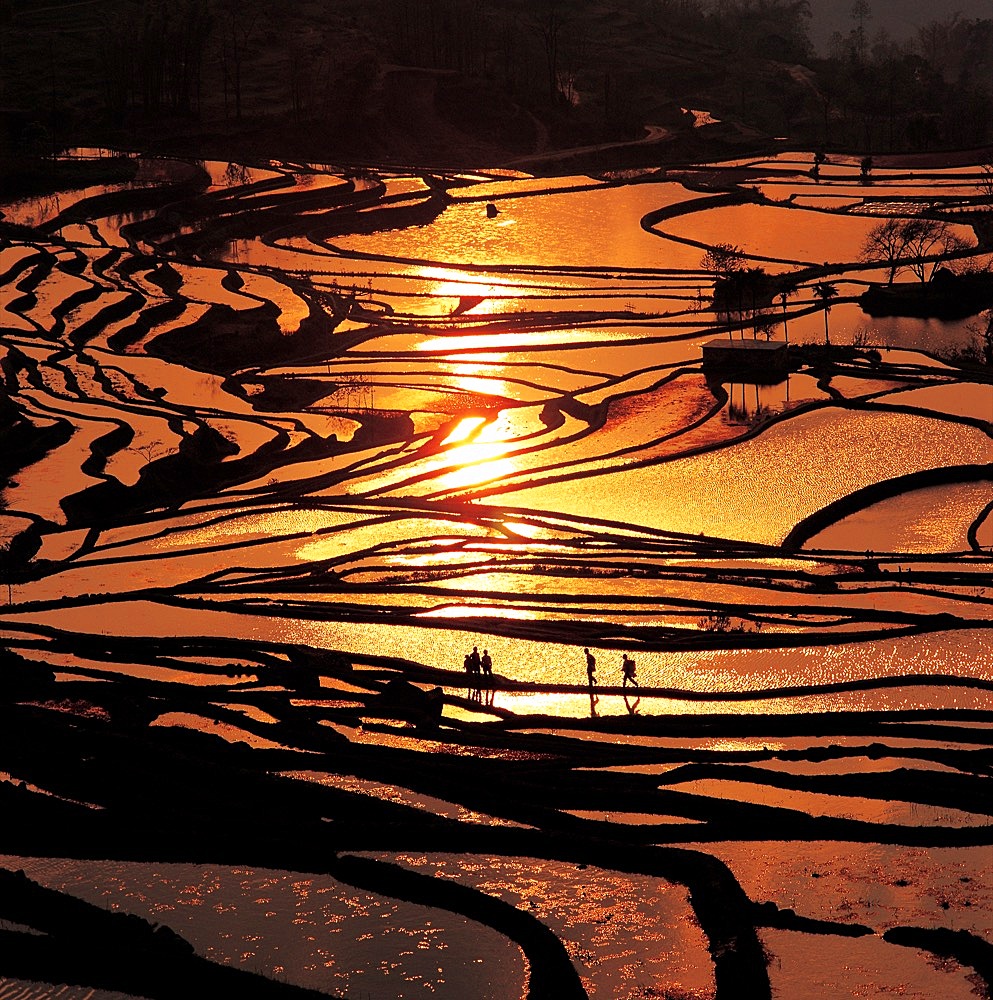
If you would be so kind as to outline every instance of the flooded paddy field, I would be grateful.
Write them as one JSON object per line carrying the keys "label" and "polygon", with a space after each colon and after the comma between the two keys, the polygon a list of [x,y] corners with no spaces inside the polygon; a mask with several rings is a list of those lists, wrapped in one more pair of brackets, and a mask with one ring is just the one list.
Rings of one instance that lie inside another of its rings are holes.
{"label": "flooded paddy field", "polygon": [[[931,206],[956,236],[958,270],[987,267],[989,222],[978,170],[877,169],[868,185],[845,157],[810,177],[811,157],[797,155],[630,174],[543,179],[504,170],[467,175],[264,162],[252,165],[143,159],[133,181],[0,205],[0,668],[1,936],[0,997],[116,1000],[189,978],[241,997],[774,998],[988,996],[993,978],[993,631],[993,389],[988,316],[870,316],[861,296],[889,270],[860,252],[874,225]],[[706,254],[726,242],[740,249],[736,269],[763,277],[747,301],[721,302]],[[713,363],[714,340],[738,350],[731,365]],[[492,662],[491,674],[466,661],[474,646]]]}

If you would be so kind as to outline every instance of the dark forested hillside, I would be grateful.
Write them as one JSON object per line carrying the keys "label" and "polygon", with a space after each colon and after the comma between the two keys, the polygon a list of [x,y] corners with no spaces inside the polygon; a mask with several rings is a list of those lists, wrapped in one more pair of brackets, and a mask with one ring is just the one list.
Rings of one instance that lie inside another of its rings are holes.
{"label": "dark forested hillside", "polygon": [[[0,0],[0,103],[7,156],[43,152],[67,143],[157,144],[182,152],[282,150],[286,155],[326,159],[437,162],[500,162],[557,149],[639,139],[648,125],[668,128],[677,140],[666,155],[698,154],[709,142],[715,153],[782,138],[802,145],[883,153],[893,150],[977,147],[993,141],[993,19],[939,17],[899,44],[854,7],[825,55],[816,54],[810,40],[810,4],[805,0],[453,0],[340,0],[332,5],[316,0],[103,0],[96,2]],[[703,110],[725,124],[694,133],[687,109]]]}

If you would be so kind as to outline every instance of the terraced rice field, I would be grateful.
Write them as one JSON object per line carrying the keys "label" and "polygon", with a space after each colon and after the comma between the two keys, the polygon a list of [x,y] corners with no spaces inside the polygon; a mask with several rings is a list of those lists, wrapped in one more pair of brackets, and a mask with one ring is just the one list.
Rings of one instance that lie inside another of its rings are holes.
{"label": "terraced rice field", "polygon": [[[868,228],[920,198],[946,212],[977,266],[988,258],[969,221],[983,218],[979,167],[937,174],[880,168],[864,186],[856,162],[839,158],[815,185],[809,155],[618,177],[537,178],[501,171],[451,175],[274,162],[251,165],[144,160],[134,182],[0,206],[0,486],[0,601],[2,867],[14,871],[1,902],[0,998],[146,996],[168,967],[242,996],[808,998],[885,995],[954,998],[988,995],[993,972],[990,789],[993,671],[993,369],[966,355],[987,321],[868,317],[857,298],[888,269],[857,261]],[[715,311],[705,249],[732,241],[790,293],[757,310]],[[749,377],[704,365],[702,346],[715,338],[754,342],[763,332],[791,343],[789,375]],[[147,924],[107,921],[106,907],[173,930],[141,937],[142,964],[122,960]],[[462,668],[473,645],[492,654],[494,679],[483,684]],[[639,687],[621,685],[621,654],[635,657]],[[828,280],[837,292],[827,316],[815,285]],[[587,685],[585,648],[597,658],[598,685]]]}

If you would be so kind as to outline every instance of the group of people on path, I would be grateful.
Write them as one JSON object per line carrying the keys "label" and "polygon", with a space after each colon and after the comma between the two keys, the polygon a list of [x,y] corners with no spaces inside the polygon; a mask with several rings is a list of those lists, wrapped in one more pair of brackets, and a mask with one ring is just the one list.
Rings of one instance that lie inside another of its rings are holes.
{"label": "group of people on path", "polygon": [[[465,655],[463,664],[469,688],[492,687],[492,658],[486,648],[480,653],[477,646],[473,646],[472,651]],[[636,662],[625,652],[621,661],[622,686],[626,687],[630,684],[636,687],[640,686],[636,676]],[[587,646],[584,650],[588,683],[590,690],[598,684],[596,673],[597,661]]]}
{"label": "group of people on path", "polygon": [[477,646],[473,646],[472,652],[465,654],[464,665],[470,687],[478,687],[482,684],[486,686],[492,686],[492,659],[486,648],[480,656]]}
{"label": "group of people on path", "polygon": [[[640,686],[636,677],[636,661],[625,653],[622,656],[621,670],[622,674],[622,686],[626,687],[629,683],[636,687]],[[590,652],[589,648],[584,648],[586,659],[588,683],[590,688],[597,685],[595,656]]]}

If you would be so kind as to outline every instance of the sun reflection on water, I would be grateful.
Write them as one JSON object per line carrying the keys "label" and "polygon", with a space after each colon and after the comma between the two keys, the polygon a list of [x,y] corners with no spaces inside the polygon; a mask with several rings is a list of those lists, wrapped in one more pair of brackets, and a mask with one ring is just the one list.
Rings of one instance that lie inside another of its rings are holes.
{"label": "sun reflection on water", "polygon": [[485,423],[485,418],[481,417],[471,417],[461,420],[459,423],[443,441],[442,444],[450,444],[466,440]]}
{"label": "sun reflection on water", "polygon": [[511,459],[500,457],[503,451],[498,445],[476,444],[460,449],[456,459],[460,467],[439,477],[437,481],[444,488],[459,488],[478,485],[499,480],[513,475],[517,468]]}
{"label": "sun reflection on water", "polygon": [[490,617],[504,619],[531,619],[537,617],[534,613],[519,609],[510,609],[500,606],[490,606],[471,604],[460,604],[434,608],[428,611],[418,613],[413,617],[422,618],[443,618]]}
{"label": "sun reflection on water", "polygon": [[[516,441],[531,430],[527,423],[529,415],[510,411],[503,411],[495,421],[484,422],[483,418],[467,418],[460,422],[445,441],[456,442],[456,446],[447,451],[444,456],[445,465],[452,469],[438,476],[435,483],[442,489],[460,488],[498,481],[519,472],[523,464],[523,458],[518,462],[510,451],[518,446]],[[461,384],[474,381],[470,379],[460,379]]]}
{"label": "sun reflection on water", "polygon": [[481,306],[485,307],[479,311],[488,313],[506,311],[513,301],[513,296],[522,284],[519,280],[501,280],[490,275],[484,280],[458,270],[439,267],[423,266],[410,269],[406,272],[413,277],[427,280],[429,293],[436,299],[445,300],[452,299],[456,300],[451,307],[451,315],[461,315],[474,312]]}

